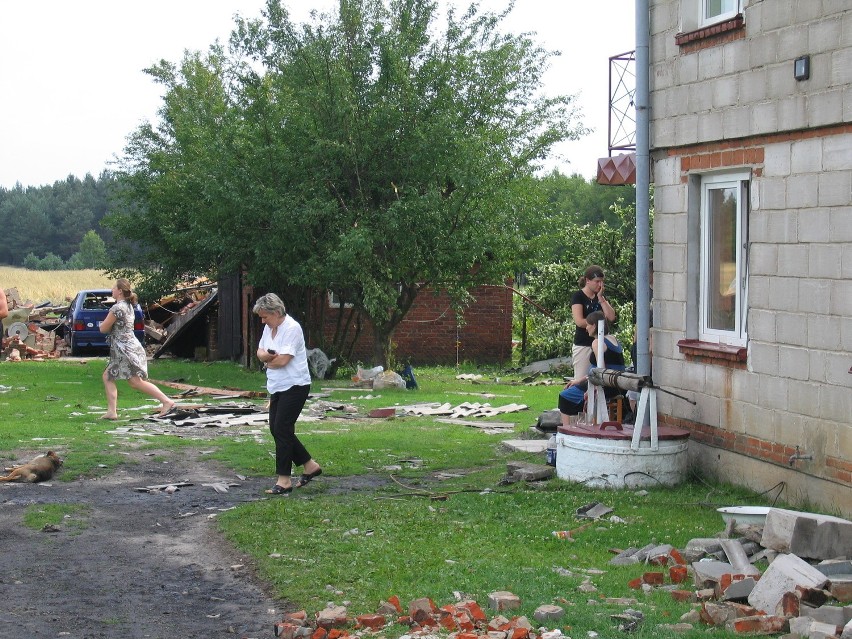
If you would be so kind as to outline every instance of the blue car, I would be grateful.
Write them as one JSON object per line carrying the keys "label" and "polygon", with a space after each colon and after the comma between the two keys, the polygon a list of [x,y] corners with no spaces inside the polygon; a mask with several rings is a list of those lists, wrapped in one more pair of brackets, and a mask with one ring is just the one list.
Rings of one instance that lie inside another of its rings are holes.
{"label": "blue car", "polygon": [[[72,356],[80,355],[84,350],[95,351],[109,351],[109,345],[106,340],[107,335],[100,332],[99,325],[106,317],[115,300],[112,296],[111,290],[106,289],[80,290],[76,295],[63,318],[66,339],[70,346]],[[134,332],[140,343],[145,344],[144,317],[141,307],[137,303],[135,310]]]}

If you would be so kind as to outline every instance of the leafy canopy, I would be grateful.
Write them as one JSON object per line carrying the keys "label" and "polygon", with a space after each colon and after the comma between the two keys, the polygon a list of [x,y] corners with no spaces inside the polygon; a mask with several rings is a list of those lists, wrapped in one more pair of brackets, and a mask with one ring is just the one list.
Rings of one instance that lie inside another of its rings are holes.
{"label": "leafy canopy", "polygon": [[541,95],[541,77],[552,54],[537,46],[530,35],[503,33],[500,28],[504,16],[480,11],[476,3],[460,14],[450,9],[441,20],[436,2],[417,0],[341,0],[334,14],[314,14],[310,23],[295,25],[281,2],[269,0],[261,20],[237,20],[228,52],[216,45],[206,55],[188,54],[179,66],[163,62],[147,71],[166,88],[159,125],[139,127],[128,145],[123,165],[123,208],[110,222],[124,240],[120,257],[151,283],[199,273],[213,275],[244,267],[254,284],[279,290],[285,285],[332,290],[371,320],[378,349],[387,350],[393,330],[425,287],[447,291],[458,304],[464,303],[470,286],[504,279],[523,245],[520,220],[534,215],[539,202],[533,174],[554,143],[582,135],[571,97]]}

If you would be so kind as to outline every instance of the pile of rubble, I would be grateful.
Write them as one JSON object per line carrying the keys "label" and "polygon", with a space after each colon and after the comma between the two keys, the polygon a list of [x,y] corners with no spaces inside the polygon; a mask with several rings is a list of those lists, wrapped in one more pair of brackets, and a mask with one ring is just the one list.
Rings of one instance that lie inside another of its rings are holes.
{"label": "pile of rubble", "polygon": [[[764,525],[739,525],[733,520],[729,521],[723,538],[692,539],[682,551],[667,545],[650,544],[642,549],[631,548],[621,552],[610,561],[612,565],[648,564],[668,567],[668,572],[649,571],[630,582],[628,586],[648,592],[661,588],[669,590],[674,600],[694,603],[695,607],[680,619],[686,624],[702,623],[740,633],[759,634],[791,633],[796,636],[823,639],[837,636],[852,639],[852,605],[852,589],[852,522],[834,517],[773,508],[768,511]],[[754,565],[762,560],[770,562],[764,573]],[[684,588],[691,574],[695,589]]]}
{"label": "pile of rubble", "polygon": [[[562,636],[560,629],[538,633],[526,616],[507,617],[499,613],[519,608],[521,603],[517,596],[506,590],[490,593],[488,607],[497,613],[490,621],[476,601],[464,600],[439,607],[429,598],[419,598],[410,602],[407,611],[403,610],[398,597],[394,596],[381,604],[375,613],[351,617],[345,606],[330,605],[309,618],[305,610],[288,614],[279,622],[274,625],[275,636],[285,639],[335,639],[350,636],[349,628],[353,628],[356,633],[367,632],[379,632],[389,625],[398,624],[410,627],[407,635],[433,636],[437,632],[449,633],[456,639],[531,639],[536,636],[542,639],[554,639]],[[534,619],[540,623],[561,618],[565,611],[557,605],[542,605],[534,612]]]}
{"label": "pile of rubble", "polygon": [[[811,639],[852,639],[852,604],[852,585],[852,522],[833,517],[772,508],[763,526],[744,526],[730,520],[723,537],[691,540],[683,550],[656,544],[621,551],[609,562],[616,567],[641,563],[669,569],[665,571],[651,570],[628,583],[630,587],[648,593],[665,588],[677,602],[692,602],[693,608],[676,623],[662,625],[660,629],[675,632],[691,631],[698,625],[707,625],[742,634],[780,634]],[[409,627],[405,637],[447,636],[451,639],[558,639],[563,637],[561,628],[547,629],[566,614],[561,606],[550,604],[540,605],[533,614],[537,627],[525,616],[508,617],[501,614],[521,607],[521,600],[509,591],[497,591],[488,595],[488,609],[495,612],[490,620],[478,604],[457,592],[458,602],[439,607],[429,598],[414,599],[404,611],[397,596],[381,603],[374,613],[352,616],[344,606],[331,603],[311,617],[304,610],[286,615],[274,625],[275,635],[284,639],[331,639],[377,633],[396,623]],[[644,621],[643,613],[628,607],[622,613],[609,615],[622,633],[636,631]],[[638,602],[631,598],[606,598],[605,603],[629,606]],[[595,592],[594,586],[586,581],[577,588],[583,592]],[[592,519],[611,510],[597,508],[586,515]],[[753,562],[770,561],[763,574]],[[695,589],[685,587],[691,575]]]}
{"label": "pile of rubble", "polygon": [[60,324],[60,317],[68,308],[68,304],[56,305],[50,302],[35,303],[29,300],[22,300],[16,288],[5,289],[9,311],[9,316],[2,321],[2,342],[0,346],[0,359],[14,362],[25,360],[37,361],[61,356],[66,342],[57,336],[57,329]]}

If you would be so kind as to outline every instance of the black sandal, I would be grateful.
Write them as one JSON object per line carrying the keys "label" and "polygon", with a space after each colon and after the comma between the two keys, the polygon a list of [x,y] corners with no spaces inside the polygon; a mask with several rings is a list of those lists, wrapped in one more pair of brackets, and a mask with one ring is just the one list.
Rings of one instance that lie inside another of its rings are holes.
{"label": "black sandal", "polygon": [[309,483],[316,477],[320,476],[322,473],[322,467],[311,473],[303,473],[297,482],[296,481],[295,488],[301,488],[305,486]]}
{"label": "black sandal", "polygon": [[288,495],[292,493],[293,487],[291,486],[286,488],[276,484],[272,488],[265,491],[266,494],[277,495]]}

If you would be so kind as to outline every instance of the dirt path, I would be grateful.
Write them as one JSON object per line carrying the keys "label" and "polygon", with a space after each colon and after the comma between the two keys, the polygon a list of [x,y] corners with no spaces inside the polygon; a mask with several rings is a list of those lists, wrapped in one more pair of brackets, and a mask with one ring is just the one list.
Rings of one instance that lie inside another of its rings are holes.
{"label": "dirt path", "polygon": [[[266,483],[258,479],[238,480],[233,473],[191,450],[158,454],[157,458],[140,455],[111,475],[97,480],[53,481],[52,485],[6,484],[0,487],[0,631],[3,637],[42,637],[152,639],[264,638],[272,636],[273,623],[281,618],[286,603],[269,598],[245,557],[240,557],[216,531],[211,515],[235,505],[262,498]],[[52,503],[86,504],[85,526],[60,525],[58,532],[35,531],[21,524],[27,506]],[[164,484],[179,481],[193,483],[173,494],[136,492],[135,487]],[[219,481],[240,483],[223,494],[201,484]]]}

